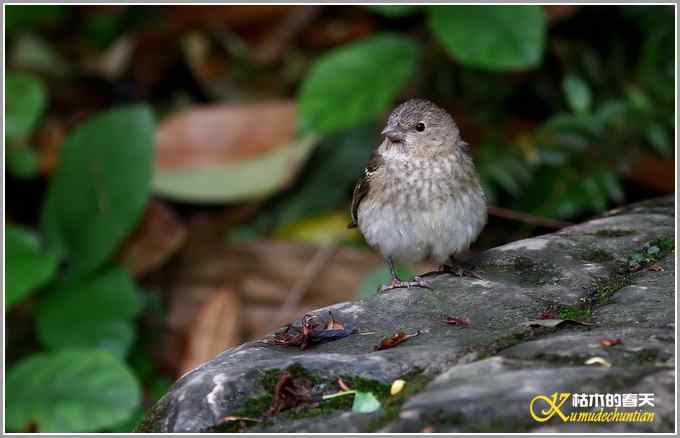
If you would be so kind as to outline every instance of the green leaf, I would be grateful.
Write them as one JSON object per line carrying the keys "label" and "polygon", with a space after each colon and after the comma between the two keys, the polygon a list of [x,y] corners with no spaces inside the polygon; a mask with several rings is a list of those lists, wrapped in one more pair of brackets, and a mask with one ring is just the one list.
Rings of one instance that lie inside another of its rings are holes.
{"label": "green leaf", "polygon": [[129,349],[134,338],[134,331],[131,319],[141,311],[143,305],[141,297],[128,273],[120,268],[113,268],[108,271],[70,282],[63,282],[55,287],[51,294],[41,301],[36,313],[38,338],[45,347],[56,349],[68,347],[95,347],[107,350],[118,356],[124,356]]}
{"label": "green leaf", "polygon": [[641,112],[646,113],[652,111],[654,105],[652,101],[648,95],[640,88],[636,86],[632,85],[626,88],[626,94],[631,105],[637,110]]}
{"label": "green leaf", "polygon": [[429,27],[435,36],[454,59],[466,66],[496,71],[523,69],[537,66],[541,61],[544,49],[546,28],[544,12],[542,6],[525,6],[492,5],[488,6],[428,6],[429,18]]}
{"label": "green leaf", "polygon": [[612,170],[608,168],[602,168],[599,172],[595,173],[599,183],[608,194],[609,198],[619,203],[623,202],[625,198],[625,195],[617,174]]}
{"label": "green leaf", "polygon": [[674,145],[671,140],[671,132],[667,131],[661,124],[655,121],[651,121],[647,126],[645,132],[647,141],[654,147],[657,152],[663,156],[666,156],[672,154]]}
{"label": "green leaf", "polygon": [[418,5],[367,5],[363,7],[379,14],[389,17],[400,17],[412,15],[422,8]]}
{"label": "green leaf", "polygon": [[6,124],[6,137],[11,140],[20,140],[30,135],[35,125],[45,109],[47,98],[46,88],[40,79],[30,73],[8,72],[5,78],[5,87],[7,93],[6,102],[6,114],[5,118]]}
{"label": "green leaf", "polygon": [[418,57],[418,46],[412,39],[389,33],[382,33],[331,51],[318,59],[312,66],[302,85],[299,97],[301,115],[305,128],[326,132],[348,127],[375,118],[385,111],[404,85],[414,74]]}
{"label": "green leaf", "polygon": [[143,407],[139,406],[135,410],[127,419],[120,423],[113,426],[105,432],[120,433],[133,433],[137,425],[141,423],[145,416],[145,411]]}
{"label": "green leaf", "polygon": [[6,161],[7,169],[14,177],[22,179],[29,179],[35,177],[39,171],[39,164],[36,152],[30,147],[15,147],[9,146],[6,150]]}
{"label": "green leaf", "polygon": [[562,85],[568,104],[571,110],[577,113],[589,112],[592,102],[592,97],[590,89],[587,83],[581,78],[573,74],[567,74],[564,79]]}
{"label": "green leaf", "polygon": [[71,274],[80,275],[94,270],[103,264],[114,252],[122,241],[135,226],[147,202],[150,190],[155,127],[151,111],[145,106],[132,106],[102,113],[89,120],[68,137],[61,150],[60,164],[51,179],[42,213],[42,228],[50,247],[69,256],[71,260]]}
{"label": "green leaf", "polygon": [[7,32],[12,32],[21,27],[26,29],[47,24],[55,25],[59,23],[66,15],[69,10],[65,5],[7,5],[5,8],[5,24]]}
{"label": "green leaf", "polygon": [[368,392],[364,392],[356,391],[354,397],[352,408],[352,412],[365,413],[369,413],[377,411],[381,406],[380,402],[372,393]]}
{"label": "green leaf", "polygon": [[23,430],[35,423],[39,432],[65,433],[72,432],[93,432],[119,423],[128,418],[139,404],[141,396],[139,386],[134,376],[124,363],[107,352],[94,349],[78,349],[47,353],[33,354],[8,370],[6,385],[6,424],[9,429]]}
{"label": "green leaf", "polygon": [[13,225],[5,225],[5,234],[6,274],[7,273],[5,303],[7,309],[49,281],[56,273],[58,262],[56,257],[42,251],[36,238],[29,230]]}
{"label": "green leaf", "polygon": [[592,116],[599,125],[601,130],[614,125],[625,123],[625,119],[630,109],[630,106],[628,102],[622,99],[611,99],[601,103],[597,109],[592,115]]}
{"label": "green leaf", "polygon": [[[377,288],[381,285],[390,281],[391,277],[390,271],[388,265],[384,264],[375,269],[365,276],[360,285],[356,294],[358,298],[366,298],[377,294]],[[410,268],[405,266],[397,265],[396,267],[397,273],[401,279],[409,279],[415,275]]]}

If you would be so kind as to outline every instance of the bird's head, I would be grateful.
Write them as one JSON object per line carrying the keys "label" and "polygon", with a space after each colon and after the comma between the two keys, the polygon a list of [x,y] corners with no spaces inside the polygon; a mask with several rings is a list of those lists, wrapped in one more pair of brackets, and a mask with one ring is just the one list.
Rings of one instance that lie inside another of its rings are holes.
{"label": "bird's head", "polygon": [[419,99],[412,99],[403,103],[393,110],[381,134],[385,137],[384,145],[387,150],[394,149],[406,154],[425,155],[436,153],[444,149],[456,147],[459,141],[460,132],[458,128],[450,114],[430,101]]}

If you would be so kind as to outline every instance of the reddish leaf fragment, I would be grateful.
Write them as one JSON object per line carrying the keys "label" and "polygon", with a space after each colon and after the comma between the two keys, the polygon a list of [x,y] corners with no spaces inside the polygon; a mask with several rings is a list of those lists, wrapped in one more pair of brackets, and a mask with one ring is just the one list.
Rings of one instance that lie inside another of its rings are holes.
{"label": "reddish leaf fragment", "polygon": [[471,324],[471,320],[467,317],[456,317],[448,316],[443,322],[447,324],[452,325],[463,327],[469,327]]}
{"label": "reddish leaf fragment", "polygon": [[619,338],[613,339],[607,338],[603,338],[605,339],[600,340],[600,344],[604,347],[608,347],[621,344],[622,342],[623,341]]}
{"label": "reddish leaf fragment", "polygon": [[544,311],[540,313],[536,319],[541,320],[551,319],[555,319],[556,317],[556,315],[555,314],[548,311]]}
{"label": "reddish leaf fragment", "polygon": [[312,315],[305,315],[302,319],[302,323],[301,328],[293,327],[289,325],[284,332],[275,334],[272,342],[277,345],[288,346],[298,346],[303,349],[312,344],[318,343],[325,340],[333,340],[348,336],[354,332],[354,329],[334,319],[331,313],[329,312],[330,319],[323,326],[312,322]]}
{"label": "reddish leaf fragment", "polygon": [[350,391],[350,387],[341,379],[343,378],[338,378],[337,382],[340,388],[344,391]]}
{"label": "reddish leaf fragment", "polygon": [[557,313],[558,309],[555,305],[550,305],[543,310],[542,310],[540,314],[538,315],[536,319],[538,320],[557,319]]}
{"label": "reddish leaf fragment", "polygon": [[293,408],[302,405],[313,403],[312,392],[312,383],[307,379],[298,377],[296,379],[287,372],[284,372],[279,375],[279,378],[274,390],[273,398],[271,407],[264,413],[264,417],[271,417],[276,415],[283,410]]}
{"label": "reddish leaf fragment", "polygon": [[[309,314],[302,317],[302,328],[295,328],[291,325],[287,326],[284,332],[275,334],[272,342],[277,345],[288,346],[300,346],[300,349],[305,349],[308,345],[310,341],[310,337],[314,329],[315,325],[312,321],[312,318]],[[293,331],[297,331],[297,333],[290,334]]]}
{"label": "reddish leaf fragment", "polygon": [[293,334],[289,334],[291,327],[290,325],[281,333],[276,333],[272,341],[275,345],[288,346],[301,346],[301,349],[305,349],[302,346],[305,341],[305,339],[302,333]]}
{"label": "reddish leaf fragment", "polygon": [[659,264],[658,263],[653,265],[648,268],[650,271],[659,272],[663,272],[665,271],[663,267]]}
{"label": "reddish leaf fragment", "polygon": [[380,343],[374,347],[374,351],[384,350],[387,349],[392,348],[408,339],[419,335],[420,331],[411,334],[407,334],[402,331],[400,331],[387,338],[382,339]]}

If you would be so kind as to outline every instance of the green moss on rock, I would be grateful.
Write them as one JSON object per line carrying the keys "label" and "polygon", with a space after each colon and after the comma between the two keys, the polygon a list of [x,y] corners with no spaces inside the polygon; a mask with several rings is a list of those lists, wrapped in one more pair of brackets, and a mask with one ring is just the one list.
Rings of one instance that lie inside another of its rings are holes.
{"label": "green moss on rock", "polygon": [[418,393],[422,391],[432,378],[424,374],[420,370],[417,370],[404,376],[401,378],[407,382],[401,392],[393,396],[389,395],[389,386],[387,386],[387,390],[382,398],[378,397],[381,402],[382,406],[379,416],[369,422],[367,426],[367,432],[374,432],[391,423],[398,419],[401,408],[406,401]]}
{"label": "green moss on rock", "polygon": [[613,228],[609,229],[602,229],[589,234],[599,237],[608,238],[615,238],[634,235],[638,233],[637,231],[630,229]]}
{"label": "green moss on rock", "polygon": [[581,257],[584,261],[596,263],[601,263],[610,261],[614,260],[613,255],[606,251],[602,249],[598,248],[594,248],[589,250],[588,250],[581,253]]}
{"label": "green moss on rock", "polygon": [[[374,394],[382,404],[381,412],[374,425],[390,421],[397,417],[400,406],[405,402],[407,398],[420,391],[432,379],[422,374],[421,370],[417,369],[402,377],[407,383],[401,393],[394,396],[389,395],[391,385],[379,381],[354,375],[324,376],[311,372],[298,363],[294,363],[284,370],[272,369],[264,371],[260,382],[263,392],[245,399],[241,407],[228,415],[236,417],[245,417],[259,419],[259,423],[232,421],[211,427],[207,432],[220,432],[229,433],[245,431],[250,426],[256,425],[258,430],[264,430],[274,422],[284,421],[309,417],[321,416],[336,411],[347,411],[351,409],[353,402],[353,396],[338,397],[320,401],[316,404],[303,406],[283,411],[273,418],[267,418],[263,415],[271,406],[276,385],[282,372],[287,372],[294,378],[303,378],[309,380],[315,388],[327,388],[337,384],[338,377],[342,379],[351,389]],[[317,395],[321,396],[321,389]]]}

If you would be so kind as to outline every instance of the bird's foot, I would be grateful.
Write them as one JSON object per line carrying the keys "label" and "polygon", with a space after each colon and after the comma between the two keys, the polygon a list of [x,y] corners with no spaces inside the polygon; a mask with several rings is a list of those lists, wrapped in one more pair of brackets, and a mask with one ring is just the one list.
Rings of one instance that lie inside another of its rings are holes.
{"label": "bird's foot", "polygon": [[395,279],[386,284],[381,285],[378,289],[378,293],[384,293],[394,289],[402,288],[406,288],[408,289],[417,287],[432,290],[432,288],[419,276],[414,276],[413,281],[403,281]]}

